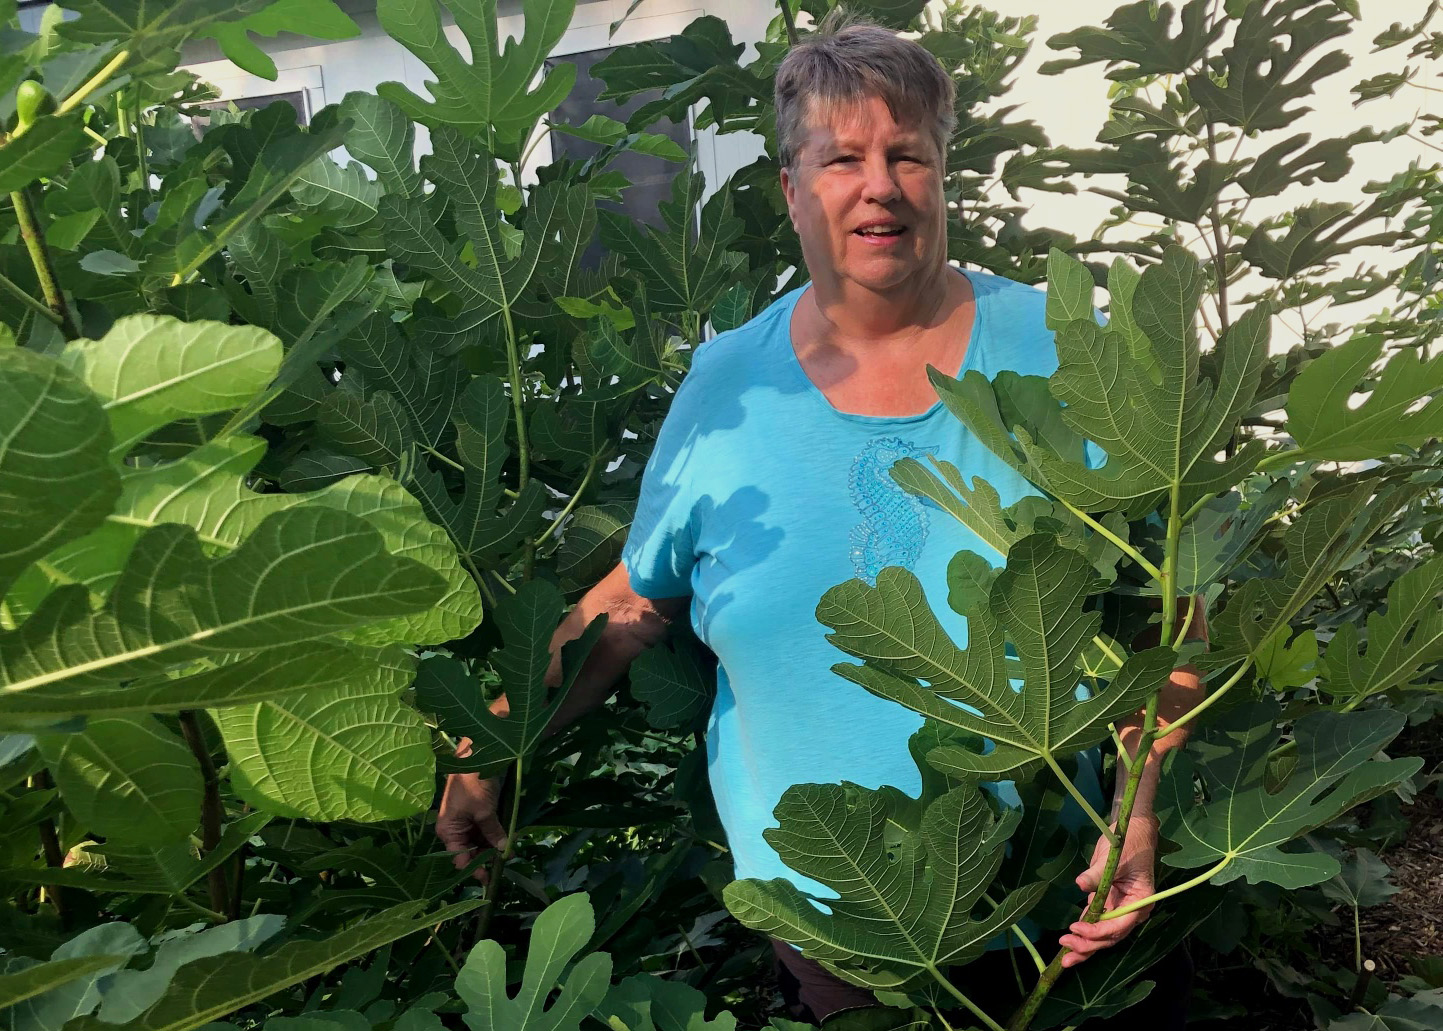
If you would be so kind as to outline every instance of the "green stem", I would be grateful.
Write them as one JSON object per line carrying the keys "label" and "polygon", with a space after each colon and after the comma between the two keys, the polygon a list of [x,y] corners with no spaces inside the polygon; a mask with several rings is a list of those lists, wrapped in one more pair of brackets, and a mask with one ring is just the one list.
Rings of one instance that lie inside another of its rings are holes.
{"label": "green stem", "polygon": [[123,65],[130,55],[129,49],[122,49],[105,65],[68,97],[58,105],[56,116],[64,115],[85,101],[88,96],[102,85]]}
{"label": "green stem", "polygon": [[60,320],[59,324],[70,339],[81,336],[79,328],[59,286],[42,230],[28,195],[23,189],[10,194],[20,232],[38,279],[47,306]]}
{"label": "green stem", "polygon": [[940,985],[991,1031],[1004,1031],[1001,1025],[982,1010],[957,988],[935,967],[930,966],[926,969],[936,979]]}
{"label": "green stem", "polygon": [[1250,668],[1254,658],[1250,655],[1232,676],[1216,691],[1211,694],[1197,706],[1169,724],[1169,734],[1186,725],[1213,705],[1241,680]]}
{"label": "green stem", "polygon": [[1110,911],[1102,913],[1098,920],[1108,920],[1123,916],[1152,905],[1157,902],[1177,895],[1205,883],[1231,863],[1233,857],[1229,855],[1209,869],[1187,881]]}
{"label": "green stem", "polygon": [[794,48],[799,42],[799,35],[795,24],[794,15],[790,7],[790,0],[778,0],[785,28],[789,46]]}
{"label": "green stem", "polygon": [[485,939],[491,921],[498,904],[503,871],[506,863],[515,851],[516,832],[521,805],[524,770],[524,756],[518,756],[515,767],[513,801],[508,823],[506,842],[504,848],[497,851],[490,870],[485,899],[485,904],[478,924],[477,939]]}
{"label": "green stem", "polygon": [[1120,667],[1124,664],[1123,658],[1119,655],[1099,636],[1093,636],[1093,643],[1098,646],[1105,656],[1115,663]]}
{"label": "green stem", "polygon": [[423,450],[431,456],[454,469],[463,472],[465,471],[465,467],[457,461],[451,459],[434,448],[428,445],[423,445]]}
{"label": "green stem", "polygon": [[1130,557],[1154,579],[1162,580],[1162,572],[1128,543],[1120,538],[1100,522],[1063,499],[1058,499],[1072,514],[1116,546]]}
{"label": "green stem", "polygon": [[1083,810],[1099,830],[1102,836],[1113,845],[1117,844],[1113,830],[1103,818],[1081,793],[1071,779],[1067,777],[1049,752],[1039,753],[1060,783]]}
{"label": "green stem", "polygon": [[[194,710],[182,710],[176,715],[185,741],[198,763],[203,779],[203,791],[201,817],[202,855],[209,856],[220,843],[223,816],[217,772]],[[222,864],[214,864],[206,875],[211,909],[219,915],[230,911],[229,894]],[[227,917],[220,915],[221,922],[226,922]]]}
{"label": "green stem", "polygon": [[[1095,924],[1103,913],[1117,870],[1132,818],[1139,788],[1157,730],[1156,718],[1160,692],[1155,692],[1149,697],[1145,710],[1141,736],[1134,755],[1129,759],[1124,751],[1119,753],[1119,763],[1126,766],[1127,777],[1123,796],[1117,810],[1116,830],[1108,837],[1109,849],[1097,888],[1081,920]],[[1180,509],[1180,484],[1175,480],[1171,492],[1163,568],[1159,577],[1163,607],[1163,618],[1160,641],[1171,641],[1176,617],[1175,589],[1182,522]],[[1036,986],[1011,1019],[1007,1031],[1026,1031],[1045,999],[1063,973],[1062,959],[1071,951],[1065,947],[1060,949],[1040,976]]]}
{"label": "green stem", "polygon": [[[1019,925],[1015,923],[1009,926],[1009,930],[1016,934],[1019,941],[1032,958],[1038,973],[1045,969],[1045,964],[1028,936],[1024,934]],[[990,894],[984,892],[982,898],[996,910],[1001,905],[992,898]]]}
{"label": "green stem", "polygon": [[1255,471],[1260,472],[1269,470],[1280,465],[1285,465],[1302,460],[1306,449],[1298,448],[1284,448],[1272,452],[1262,458],[1255,467]]}
{"label": "green stem", "polygon": [[512,585],[498,572],[491,570],[492,575],[496,582],[498,584],[511,595],[516,595],[517,589]]}
{"label": "green stem", "polygon": [[34,297],[8,277],[0,273],[0,287],[29,308],[38,315],[50,321],[57,326],[63,326],[64,320],[42,302]]}
{"label": "green stem", "polygon": [[599,456],[594,456],[590,461],[581,482],[572,495],[567,504],[533,545],[538,548],[553,536],[564,520],[576,506],[589,485],[595,470]]}

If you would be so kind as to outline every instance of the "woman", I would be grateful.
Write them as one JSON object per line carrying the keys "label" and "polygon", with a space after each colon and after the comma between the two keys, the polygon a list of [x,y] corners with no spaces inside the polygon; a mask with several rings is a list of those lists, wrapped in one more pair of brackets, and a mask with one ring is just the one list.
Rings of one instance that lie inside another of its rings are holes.
{"label": "woman", "polygon": [[[948,562],[962,548],[991,556],[990,549],[955,520],[902,491],[887,475],[893,461],[931,453],[996,486],[1007,503],[1033,490],[944,410],[926,376],[929,364],[955,377],[967,370],[1049,375],[1057,364],[1040,291],[993,275],[955,270],[946,261],[945,145],[953,129],[953,83],[925,48],[875,26],[854,25],[812,36],[789,52],[775,76],[781,186],[812,278],[753,320],[702,345],[674,400],[645,473],[641,498],[620,565],[578,603],[552,640],[554,653],[603,611],[610,622],[556,722],[563,723],[602,701],[631,660],[685,615],[719,659],[718,691],[707,734],[710,779],[739,877],[782,877],[825,897],[827,889],[788,869],[762,837],[782,792],[793,783],[848,781],[918,793],[921,781],[906,746],[921,717],[837,678],[829,667],[846,657],[827,642],[814,610],[826,589],[857,576],[871,583],[886,565],[912,569],[953,639],[965,642],[965,623],[946,605]],[[497,783],[453,775],[443,798],[436,832],[463,866],[482,842],[498,843]],[[871,993],[842,982],[789,946],[775,942],[784,992],[798,1015],[815,1018],[876,1002]],[[1115,907],[1151,894],[1156,822],[1150,812],[1158,758],[1153,755],[1109,905]],[[1069,967],[1119,940],[1146,916],[1142,912],[1098,925],[1076,924],[1063,938]],[[1162,712],[1185,710],[1197,679],[1179,671]],[[1086,891],[1096,886],[1106,850],[1102,847],[1077,882]],[[1180,1017],[1163,1006],[1144,1026],[1166,1028]],[[1186,984],[1158,994],[1176,1010]]]}

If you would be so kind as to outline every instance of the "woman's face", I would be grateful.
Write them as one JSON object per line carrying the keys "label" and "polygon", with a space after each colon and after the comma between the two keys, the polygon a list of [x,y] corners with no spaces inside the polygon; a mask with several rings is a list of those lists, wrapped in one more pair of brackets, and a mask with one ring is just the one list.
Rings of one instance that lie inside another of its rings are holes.
{"label": "woman's face", "polygon": [[883,100],[875,97],[808,127],[798,147],[794,168],[781,170],[781,184],[812,278],[839,285],[848,281],[878,292],[904,285],[915,276],[933,274],[946,258],[946,211],[942,187],[942,158],[931,135],[921,126],[897,124]]}

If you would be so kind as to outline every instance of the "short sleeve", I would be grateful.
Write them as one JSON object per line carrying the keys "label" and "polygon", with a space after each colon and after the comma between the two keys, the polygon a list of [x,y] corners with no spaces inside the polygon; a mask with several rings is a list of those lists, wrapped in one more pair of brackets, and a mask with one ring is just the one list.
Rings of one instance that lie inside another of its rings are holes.
{"label": "short sleeve", "polygon": [[631,587],[641,597],[657,599],[687,596],[692,593],[691,578],[696,559],[695,501],[697,494],[691,478],[698,464],[693,454],[700,443],[693,399],[700,389],[695,369],[678,388],[643,473],[639,500],[622,556]]}

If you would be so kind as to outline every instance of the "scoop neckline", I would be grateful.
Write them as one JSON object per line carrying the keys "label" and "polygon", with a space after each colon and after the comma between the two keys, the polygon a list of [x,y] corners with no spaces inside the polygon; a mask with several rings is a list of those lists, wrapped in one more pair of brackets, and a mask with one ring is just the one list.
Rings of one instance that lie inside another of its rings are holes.
{"label": "scoop neckline", "polygon": [[[931,418],[945,407],[940,398],[923,412],[907,415],[875,415],[846,412],[836,407],[806,373],[796,352],[791,327],[793,313],[802,296],[813,285],[809,282],[796,290],[784,313],[784,329],[782,334],[786,353],[784,358],[807,393],[828,412],[841,420],[870,426],[916,424]],[[973,290],[974,314],[965,354],[954,378],[960,378],[975,365],[985,311],[985,307],[977,280],[969,270],[953,267],[956,271],[965,277]]]}

